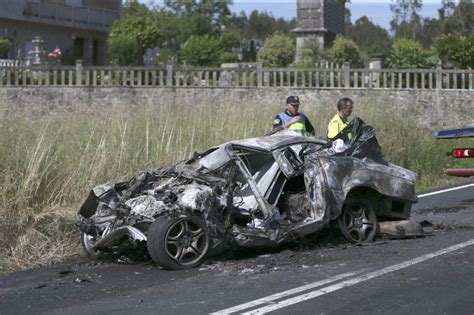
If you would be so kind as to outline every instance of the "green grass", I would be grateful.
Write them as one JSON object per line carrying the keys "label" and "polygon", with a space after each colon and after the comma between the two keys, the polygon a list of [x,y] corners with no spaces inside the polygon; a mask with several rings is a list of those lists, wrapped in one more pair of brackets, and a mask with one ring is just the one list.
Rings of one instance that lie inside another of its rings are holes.
{"label": "green grass", "polygon": [[[163,166],[188,157],[193,153],[233,139],[261,136],[270,130],[273,116],[282,109],[281,104],[270,104],[234,102],[225,104],[200,103],[192,107],[178,104],[174,104],[123,111],[116,108],[107,112],[52,114],[34,120],[11,114],[0,117],[0,267],[4,271],[21,269],[67,259],[80,255],[79,233],[74,224],[78,207],[94,185],[112,180],[127,179],[139,170]],[[388,117],[383,109],[369,102],[354,113],[376,128],[378,138],[388,161],[418,172],[417,189],[423,190],[446,184],[454,180],[443,175],[443,168],[466,166],[470,161],[456,162],[444,154],[456,146],[474,146],[473,140],[436,141],[431,136],[431,131],[417,127],[409,113]],[[308,108],[301,108],[311,119],[317,130],[317,134],[325,135],[327,123],[334,113],[332,107],[324,111]]]}

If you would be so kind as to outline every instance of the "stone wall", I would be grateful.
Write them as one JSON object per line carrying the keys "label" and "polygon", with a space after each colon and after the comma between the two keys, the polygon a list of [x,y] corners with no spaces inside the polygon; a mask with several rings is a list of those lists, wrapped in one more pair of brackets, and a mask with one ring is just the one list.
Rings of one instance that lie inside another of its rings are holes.
{"label": "stone wall", "polygon": [[0,91],[0,117],[5,115],[16,114],[24,115],[32,118],[39,117],[52,112],[92,112],[98,110],[105,110],[118,106],[128,108],[134,108],[142,106],[169,106],[173,104],[180,104],[184,106],[193,106],[204,102],[214,104],[231,103],[237,106],[243,102],[250,102],[263,106],[276,103],[281,103],[283,108],[286,96],[293,94],[299,95],[305,106],[315,106],[316,109],[326,107],[335,108],[335,104],[340,97],[347,96],[354,100],[357,109],[363,108],[368,104],[377,104],[386,110],[387,122],[393,115],[414,115],[420,127],[427,127],[431,129],[470,126],[474,126],[474,91],[424,90],[343,90],[268,88],[152,88],[123,87],[119,88],[65,87],[2,87]]}

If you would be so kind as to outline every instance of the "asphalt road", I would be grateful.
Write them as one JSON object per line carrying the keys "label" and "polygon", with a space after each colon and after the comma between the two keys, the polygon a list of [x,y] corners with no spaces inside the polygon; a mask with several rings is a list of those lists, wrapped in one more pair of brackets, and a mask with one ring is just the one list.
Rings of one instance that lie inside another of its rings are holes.
{"label": "asphalt road", "polygon": [[387,314],[474,314],[474,183],[467,187],[441,193],[421,195],[412,215],[417,221],[428,220],[436,226],[433,235],[415,239],[395,240],[381,239],[367,246],[348,245],[325,235],[318,243],[307,243],[274,250],[229,253],[208,262],[200,268],[186,271],[164,271],[151,264],[131,265],[86,261],[73,262],[8,274],[0,275],[0,314],[48,313],[53,314],[113,313],[124,314],[134,313],[173,314],[241,313],[260,314],[268,312],[286,314],[317,314],[321,313],[352,314],[382,313]]}

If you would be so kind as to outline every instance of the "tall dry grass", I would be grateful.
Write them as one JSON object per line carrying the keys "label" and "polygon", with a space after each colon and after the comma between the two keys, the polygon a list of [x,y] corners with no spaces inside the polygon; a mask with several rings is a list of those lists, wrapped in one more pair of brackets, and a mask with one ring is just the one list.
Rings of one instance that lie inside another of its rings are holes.
{"label": "tall dry grass", "polygon": [[[67,259],[80,254],[79,233],[74,224],[77,210],[92,186],[106,181],[126,179],[139,170],[163,166],[188,157],[194,152],[234,139],[261,136],[270,130],[273,116],[282,109],[282,104],[236,103],[220,104],[218,99],[208,103],[197,104],[193,107],[177,104],[170,104],[157,107],[147,106],[133,111],[116,109],[91,113],[52,114],[35,120],[9,115],[0,118],[0,267],[4,271],[21,269]],[[425,189],[445,184],[449,181],[441,171],[454,162],[443,154],[456,145],[461,145],[461,141],[435,141],[428,130],[417,128],[415,122],[406,115],[395,116],[387,114],[376,104],[365,104],[363,109],[354,112],[376,128],[379,140],[389,161],[419,173],[417,189]],[[317,134],[324,135],[327,123],[334,113],[331,107],[324,111],[303,107],[302,110],[310,117],[317,130]]]}

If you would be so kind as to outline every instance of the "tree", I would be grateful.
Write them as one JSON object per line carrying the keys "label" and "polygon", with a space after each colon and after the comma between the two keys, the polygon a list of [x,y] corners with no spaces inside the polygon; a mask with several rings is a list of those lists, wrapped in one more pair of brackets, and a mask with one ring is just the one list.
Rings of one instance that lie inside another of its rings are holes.
{"label": "tree", "polygon": [[258,47],[255,44],[262,41],[272,34],[278,32],[278,33],[287,34],[296,26],[296,18],[289,21],[282,18],[276,18],[266,12],[260,12],[254,9],[248,17],[242,10],[239,14],[233,14],[230,18],[226,27],[226,30],[234,30],[240,33],[242,38],[243,58],[247,61],[255,61],[256,59]]}
{"label": "tree", "polygon": [[429,18],[424,18],[422,26],[416,36],[416,40],[426,49],[430,48],[433,42],[433,39],[443,34],[444,23],[441,19]]}
{"label": "tree", "polygon": [[352,39],[345,37],[341,35],[337,35],[333,43],[333,46],[329,49],[328,54],[329,58],[333,61],[337,63],[341,64],[345,62],[349,62],[352,64],[357,64],[360,59],[360,50],[356,43]]}
{"label": "tree", "polygon": [[233,0],[203,0],[199,1],[195,0],[164,0],[164,4],[180,17],[185,16],[189,16],[200,15],[209,20],[214,30],[215,29],[220,29],[226,25],[231,14],[228,6],[233,4]]}
{"label": "tree", "polygon": [[112,37],[109,37],[108,42],[109,52],[111,59],[114,64],[122,66],[126,66],[136,62],[139,57],[138,50],[136,49],[137,45],[136,39],[133,35],[124,33],[120,33]]}
{"label": "tree", "polygon": [[348,29],[349,30],[352,26],[351,17],[351,12],[349,8],[345,8],[344,17],[344,29],[346,30],[346,34]]}
{"label": "tree", "polygon": [[460,68],[465,68],[469,67],[474,68],[474,37],[463,37],[465,36],[458,37],[449,36],[436,39],[433,44],[436,53],[443,63],[451,63]]}
{"label": "tree", "polygon": [[263,63],[264,66],[269,67],[284,67],[290,64],[294,60],[295,52],[295,46],[294,39],[290,36],[278,33],[275,33],[267,38],[262,48],[258,51],[257,56],[257,60]]}
{"label": "tree", "polygon": [[454,0],[442,0],[442,6],[438,11],[440,20],[444,20],[453,13],[456,6]]}
{"label": "tree", "polygon": [[232,48],[237,48],[241,46],[242,39],[242,35],[238,30],[232,29],[225,29],[220,35],[220,41],[222,49],[226,50],[231,52]]}
{"label": "tree", "polygon": [[191,65],[198,66],[214,66],[219,64],[222,51],[220,42],[218,38],[208,35],[200,36],[192,35],[182,46],[181,55],[184,60]]}
{"label": "tree", "polygon": [[167,46],[173,46],[174,42],[176,42],[179,36],[180,36],[181,24],[177,16],[171,12],[162,8],[157,8],[154,13],[154,21],[159,34],[160,40],[159,39],[160,44],[166,43]]}
{"label": "tree", "polygon": [[415,40],[416,38],[416,32],[420,27],[421,18],[418,14],[422,7],[422,0],[395,0],[395,3],[391,4],[390,8],[393,14],[393,18],[390,24],[391,30],[393,33],[395,38],[409,38]]}
{"label": "tree", "polygon": [[149,8],[149,7],[144,4],[138,2],[138,0],[126,0],[123,7],[123,13],[125,18],[132,16],[140,16],[145,17],[143,16],[153,17],[153,13]]}
{"label": "tree", "polygon": [[381,27],[372,23],[365,15],[356,21],[354,25],[350,24],[346,32],[348,38],[352,39],[357,45],[361,49],[361,53],[366,60],[369,58],[371,54],[388,54],[392,41],[387,31]]}
{"label": "tree", "polygon": [[390,68],[395,68],[399,69],[410,68],[410,69],[417,68],[426,68],[431,66],[434,62],[431,54],[423,49],[420,43],[410,39],[400,38],[393,43],[392,48],[390,55],[388,59],[388,64]]}
{"label": "tree", "polygon": [[5,55],[8,50],[9,50],[11,46],[11,42],[6,38],[0,36],[0,57]]}
{"label": "tree", "polygon": [[393,19],[397,22],[407,22],[411,19],[413,15],[418,13],[422,7],[422,0],[395,0],[395,3],[390,4],[390,8],[393,14]]}
{"label": "tree", "polygon": [[[160,37],[155,24],[151,18],[147,16],[137,16],[133,15],[126,18],[119,20],[113,24],[109,35],[108,42],[109,46],[117,41],[113,38],[126,34],[133,38],[136,44],[133,54],[137,56],[143,56],[147,48],[152,48],[158,46]],[[123,52],[124,55],[132,54],[132,52]],[[141,58],[139,58],[138,63],[142,62]],[[121,45],[115,45],[117,49]],[[127,58],[123,58],[120,60],[127,60]],[[132,40],[127,39],[129,43]],[[121,47],[126,47],[125,45]]]}
{"label": "tree", "polygon": [[249,16],[248,21],[248,25],[245,31],[245,36],[249,38],[253,38],[264,39],[270,35],[277,32],[284,34],[288,33],[295,25],[293,20],[288,22],[287,22],[282,18],[277,19],[265,11],[264,12],[260,12],[254,9]]}
{"label": "tree", "polygon": [[451,15],[446,16],[444,28],[445,26],[444,34],[448,35],[461,36],[472,36],[474,33],[474,3],[470,0],[460,0],[456,6],[453,5],[452,1],[448,1],[445,6],[447,7],[446,12]]}

